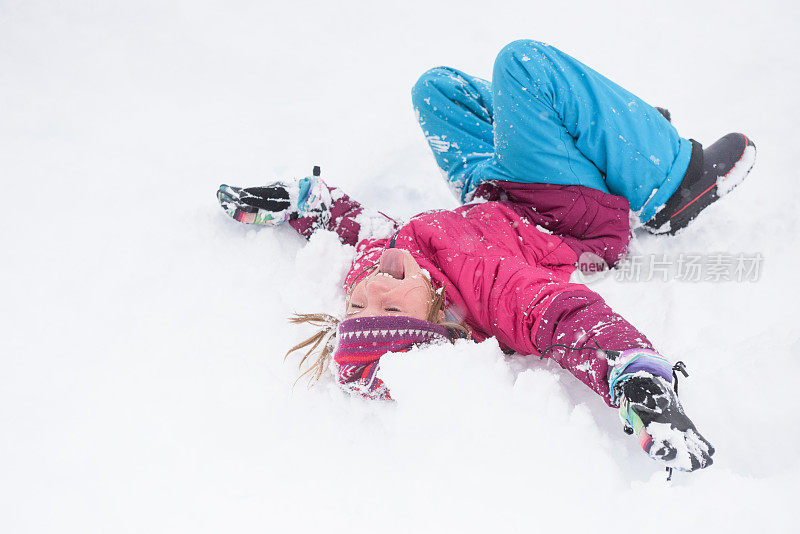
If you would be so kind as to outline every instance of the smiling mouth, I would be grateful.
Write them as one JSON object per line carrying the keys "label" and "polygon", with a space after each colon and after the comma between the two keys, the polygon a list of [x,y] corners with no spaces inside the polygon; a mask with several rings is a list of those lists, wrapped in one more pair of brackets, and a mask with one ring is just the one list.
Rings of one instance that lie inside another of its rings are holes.
{"label": "smiling mouth", "polygon": [[387,275],[398,280],[403,280],[405,277],[405,259],[403,253],[396,249],[387,249],[381,254],[377,273],[383,275]]}

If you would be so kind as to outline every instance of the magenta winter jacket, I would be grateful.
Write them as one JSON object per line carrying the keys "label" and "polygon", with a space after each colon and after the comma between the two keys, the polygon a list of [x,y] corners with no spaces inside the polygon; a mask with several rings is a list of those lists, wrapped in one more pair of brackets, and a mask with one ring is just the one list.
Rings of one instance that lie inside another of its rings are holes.
{"label": "magenta winter jacket", "polygon": [[[593,347],[596,341],[602,348],[620,350],[635,347],[652,348],[646,338],[605,304],[601,297],[583,285],[568,282],[581,252],[593,252],[613,266],[624,253],[629,239],[628,204],[626,200],[593,189],[577,186],[502,182],[482,185],[478,193],[486,202],[466,205],[453,210],[440,210],[419,214],[403,226],[387,225],[390,230],[383,237],[358,240],[362,207],[337,190],[332,191],[336,200],[326,227],[337,232],[343,242],[357,246],[357,255],[344,284],[347,290],[377,262],[382,251],[392,245],[410,252],[422,268],[429,272],[435,285],[446,289],[448,311],[463,319],[471,328],[476,341],[495,336],[503,347],[521,354],[537,354],[555,342],[575,347]],[[610,402],[607,379],[608,363],[599,351],[568,351],[557,349],[546,353]],[[308,235],[318,223],[306,218],[291,223],[301,234]]]}

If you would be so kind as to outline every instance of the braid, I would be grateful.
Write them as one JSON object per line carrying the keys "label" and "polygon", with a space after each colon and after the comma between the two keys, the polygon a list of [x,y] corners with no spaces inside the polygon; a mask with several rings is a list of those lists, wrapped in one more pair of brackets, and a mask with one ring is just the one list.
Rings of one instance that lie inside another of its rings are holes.
{"label": "braid", "polygon": [[288,321],[293,324],[307,323],[322,328],[313,335],[291,348],[284,357],[284,361],[293,352],[309,347],[308,351],[303,355],[297,368],[302,370],[303,363],[323,344],[319,354],[306,370],[299,375],[295,384],[304,376],[309,375],[308,385],[310,386],[317,382],[329,367],[335,343],[336,333],[340,319],[327,314],[294,314]]}

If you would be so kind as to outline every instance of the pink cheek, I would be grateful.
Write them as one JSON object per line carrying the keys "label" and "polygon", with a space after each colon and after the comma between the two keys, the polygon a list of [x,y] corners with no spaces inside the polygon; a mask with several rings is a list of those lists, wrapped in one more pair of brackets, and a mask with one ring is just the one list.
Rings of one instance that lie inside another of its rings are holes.
{"label": "pink cheek", "polygon": [[407,289],[400,297],[401,307],[405,310],[413,311],[415,316],[427,315],[427,309],[429,305],[426,287],[416,286]]}

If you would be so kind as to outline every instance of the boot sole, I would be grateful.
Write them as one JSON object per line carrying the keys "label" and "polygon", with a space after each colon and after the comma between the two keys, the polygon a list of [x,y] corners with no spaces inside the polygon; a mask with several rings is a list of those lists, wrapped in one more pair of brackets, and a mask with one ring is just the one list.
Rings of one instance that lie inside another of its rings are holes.
{"label": "boot sole", "polygon": [[734,166],[726,175],[717,178],[716,184],[717,186],[717,195],[721,197],[727,194],[740,184],[747,176],[752,169],[755,163],[756,153],[756,146],[745,136],[747,142],[742,155]]}

